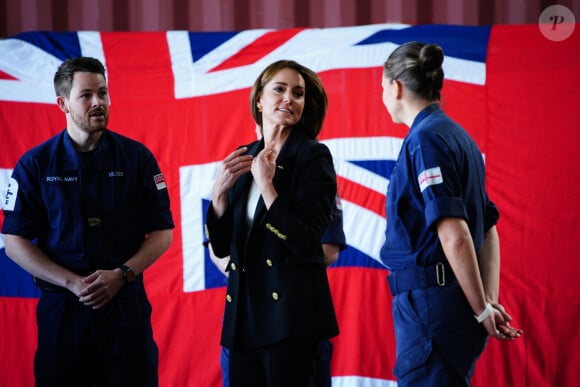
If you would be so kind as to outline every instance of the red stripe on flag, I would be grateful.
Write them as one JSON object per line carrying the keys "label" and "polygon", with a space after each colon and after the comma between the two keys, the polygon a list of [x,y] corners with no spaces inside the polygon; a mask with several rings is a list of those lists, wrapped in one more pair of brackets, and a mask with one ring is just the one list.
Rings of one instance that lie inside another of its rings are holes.
{"label": "red stripe on flag", "polygon": [[[385,278],[387,271],[382,269],[372,269],[356,267],[345,267],[328,269],[329,282],[339,324],[340,334],[333,339],[334,347],[331,364],[333,376],[348,376],[357,375],[385,380],[394,380],[392,373],[395,361],[394,332],[391,309],[391,296]],[[387,384],[378,381],[371,384],[364,384],[370,386],[382,386]],[[354,387],[355,383],[347,385]]]}
{"label": "red stripe on flag", "polygon": [[[165,32],[144,32],[140,33],[124,32],[102,32],[101,38],[106,58],[107,72],[111,97],[111,109],[116,109],[116,105],[125,104],[134,106],[136,111],[134,116],[131,116],[133,112],[123,111],[122,114],[134,117],[145,116],[148,123],[155,122],[153,114],[160,112],[160,104],[174,102],[174,79],[171,70],[171,61]],[[117,115],[112,114],[111,119],[117,120]],[[142,132],[143,128],[139,128],[136,132]]]}
{"label": "red stripe on flag", "polygon": [[0,71],[0,79],[7,80],[17,80],[17,78],[15,78],[8,74],[2,71]]}
{"label": "red stripe on flag", "polygon": [[210,72],[222,70],[253,64],[265,55],[271,53],[275,48],[280,46],[289,40],[304,29],[302,27],[297,29],[292,29],[276,31],[267,33],[226,60],[219,65],[213,68]]}
{"label": "red stripe on flag", "polygon": [[370,210],[385,218],[386,216],[386,212],[385,203],[386,199],[385,195],[381,194],[376,191],[372,190],[365,186],[352,181],[337,175],[337,182],[339,189],[339,196],[343,199],[352,202]]}
{"label": "red stripe on flag", "polygon": [[37,343],[36,308],[39,299],[30,298],[0,297],[0,332],[2,332],[2,344],[0,347],[0,386],[34,386],[33,365],[34,355]]}

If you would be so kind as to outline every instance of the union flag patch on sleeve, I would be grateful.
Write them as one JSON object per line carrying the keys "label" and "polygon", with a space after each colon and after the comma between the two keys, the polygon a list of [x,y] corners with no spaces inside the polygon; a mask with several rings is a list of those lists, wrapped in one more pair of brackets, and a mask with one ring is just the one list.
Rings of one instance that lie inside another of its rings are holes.
{"label": "union flag patch on sleeve", "polygon": [[422,193],[427,187],[443,183],[443,178],[440,167],[435,167],[433,168],[427,169],[420,173],[418,177],[418,182]]}
{"label": "union flag patch on sleeve", "polygon": [[164,189],[167,188],[166,183],[166,182],[163,175],[161,173],[159,174],[158,174],[153,177],[154,179],[155,184],[158,190]]}

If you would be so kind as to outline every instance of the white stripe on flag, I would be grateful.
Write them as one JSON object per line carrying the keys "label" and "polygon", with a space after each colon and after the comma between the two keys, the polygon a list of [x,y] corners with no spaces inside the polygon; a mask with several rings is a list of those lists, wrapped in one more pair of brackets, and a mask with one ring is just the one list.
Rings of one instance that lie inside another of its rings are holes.
{"label": "white stripe on flag", "polygon": [[395,381],[357,376],[333,376],[332,379],[332,386],[335,387],[397,387],[397,382]]}
{"label": "white stripe on flag", "polygon": [[[19,39],[9,38],[11,39],[0,40],[0,70],[17,79],[15,80],[0,80],[0,100],[11,101],[56,104],[56,97],[53,84],[54,74],[62,61],[58,58],[34,45]],[[106,66],[104,52],[99,32],[83,31],[77,33],[82,55],[97,58]]]}
{"label": "white stripe on flag", "polygon": [[[281,45],[251,64],[209,72],[213,68],[234,55],[267,33],[275,30],[261,29],[243,31],[194,62],[191,53],[190,34],[186,31],[168,31],[166,36],[170,54],[175,83],[175,97],[179,99],[215,94],[251,87],[256,76],[269,64],[280,59],[293,59],[317,72],[337,69],[381,67],[388,56],[399,44],[391,42],[359,45],[357,44],[377,32],[387,29],[401,29],[409,26],[400,24],[376,24],[363,26],[318,29],[312,28],[303,30]],[[481,85],[485,83],[485,63],[455,58],[446,56],[443,66],[446,78],[458,81]]]}
{"label": "white stripe on flag", "polygon": [[204,239],[203,228],[203,215],[202,200],[210,198],[213,184],[221,162],[215,162],[207,164],[184,166],[180,168],[180,192],[183,269],[183,292],[189,292],[205,290],[205,270],[204,261],[205,255],[203,243]]}

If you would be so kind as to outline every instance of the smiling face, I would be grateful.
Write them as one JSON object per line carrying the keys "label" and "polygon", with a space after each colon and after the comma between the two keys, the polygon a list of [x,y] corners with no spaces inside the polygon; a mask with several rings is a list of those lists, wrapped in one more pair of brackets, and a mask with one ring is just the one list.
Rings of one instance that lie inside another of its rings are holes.
{"label": "smiling face", "polygon": [[78,134],[82,134],[89,135],[103,131],[106,127],[108,122],[109,108],[109,100],[108,91],[105,79],[102,74],[87,72],[75,72],[73,78],[72,87],[68,98],[61,96],[57,97],[57,102],[62,111],[67,114],[67,124],[68,130]]}
{"label": "smiling face", "polygon": [[300,119],[304,110],[306,89],[305,86],[305,81],[298,71],[290,68],[283,68],[274,75],[264,86],[262,91],[257,100],[257,106],[262,112],[262,118],[263,126],[270,126],[293,127]]}

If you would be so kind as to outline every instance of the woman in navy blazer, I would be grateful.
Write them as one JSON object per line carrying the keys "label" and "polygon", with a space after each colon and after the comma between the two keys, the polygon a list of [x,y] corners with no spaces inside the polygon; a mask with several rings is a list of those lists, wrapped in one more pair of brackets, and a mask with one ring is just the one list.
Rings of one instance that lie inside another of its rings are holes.
{"label": "woman in navy blazer", "polygon": [[253,118],[262,129],[262,139],[237,149],[224,159],[214,185],[206,223],[208,236],[215,254],[219,257],[231,256],[227,269],[229,276],[221,344],[230,349],[230,386],[312,386],[318,341],[338,335],[338,327],[329,287],[320,239],[329,221],[336,193],[336,179],[331,155],[327,147],[315,140],[322,126],[327,107],[327,96],[319,77],[311,70],[293,61],[284,60],[273,63],[263,70],[254,84],[250,99]]}

